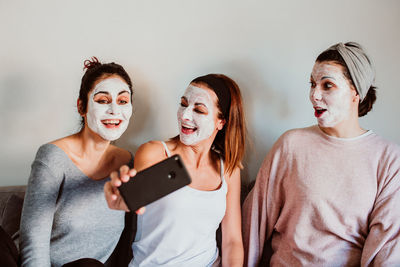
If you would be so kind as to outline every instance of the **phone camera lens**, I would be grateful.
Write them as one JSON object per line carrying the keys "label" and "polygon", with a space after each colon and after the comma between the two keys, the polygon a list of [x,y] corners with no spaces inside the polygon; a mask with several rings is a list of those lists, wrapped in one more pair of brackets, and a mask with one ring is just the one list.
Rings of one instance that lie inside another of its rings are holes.
{"label": "phone camera lens", "polygon": [[176,176],[175,172],[171,171],[168,175],[168,179],[174,179]]}

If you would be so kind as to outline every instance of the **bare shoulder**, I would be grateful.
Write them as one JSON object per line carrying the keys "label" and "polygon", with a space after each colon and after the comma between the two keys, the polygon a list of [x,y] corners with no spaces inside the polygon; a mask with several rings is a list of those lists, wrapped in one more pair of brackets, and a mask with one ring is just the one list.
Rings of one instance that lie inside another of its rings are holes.
{"label": "bare shoulder", "polygon": [[134,165],[137,170],[141,170],[157,163],[164,159],[165,159],[165,150],[161,142],[162,141],[149,141],[149,142],[142,144],[138,149],[135,155]]}
{"label": "bare shoulder", "polygon": [[50,142],[48,143],[55,145],[61,149],[67,154],[68,154],[69,156],[74,149],[72,148],[76,147],[76,134],[74,134],[72,135],[60,138]]}
{"label": "bare shoulder", "polygon": [[156,157],[163,153],[164,152],[164,148],[161,142],[162,141],[158,141],[152,140],[154,141],[150,141],[143,144],[139,147],[136,153],[136,157]]}
{"label": "bare shoulder", "polygon": [[116,146],[114,145],[110,145],[110,152],[116,161],[120,163],[121,164],[125,164],[129,162],[132,158],[132,154],[127,150]]}
{"label": "bare shoulder", "polygon": [[56,145],[59,147],[63,147],[68,146],[68,143],[71,143],[73,139],[73,138],[72,134],[71,136],[68,136],[57,139],[50,142],[48,143]]}

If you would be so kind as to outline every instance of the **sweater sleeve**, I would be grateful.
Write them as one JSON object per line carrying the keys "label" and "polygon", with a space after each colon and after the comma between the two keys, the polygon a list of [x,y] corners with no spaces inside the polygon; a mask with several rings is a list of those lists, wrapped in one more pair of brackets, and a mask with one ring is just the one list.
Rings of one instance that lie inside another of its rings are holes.
{"label": "sweater sleeve", "polygon": [[31,173],[29,178],[27,190],[24,201],[23,209],[21,217],[20,234],[20,242],[22,266],[44,266],[42,267],[50,266],[50,240],[52,228],[54,213],[62,177],[56,177],[51,171],[47,165],[39,161],[35,160],[32,165]]}
{"label": "sweater sleeve", "polygon": [[245,258],[245,262],[244,266],[257,266],[261,263],[269,263],[272,252],[270,245],[270,239],[272,235],[273,229],[279,214],[282,198],[279,184],[285,174],[286,167],[284,162],[283,149],[281,138],[275,144],[264,160],[258,173],[254,187],[247,197],[243,205],[243,234]]}
{"label": "sweater sleeve", "polygon": [[378,192],[374,207],[369,218],[369,232],[364,245],[362,253],[361,266],[400,266],[400,180],[400,156],[398,156],[396,160],[391,162],[388,166],[389,171],[385,172],[385,183],[380,187],[382,187]]}

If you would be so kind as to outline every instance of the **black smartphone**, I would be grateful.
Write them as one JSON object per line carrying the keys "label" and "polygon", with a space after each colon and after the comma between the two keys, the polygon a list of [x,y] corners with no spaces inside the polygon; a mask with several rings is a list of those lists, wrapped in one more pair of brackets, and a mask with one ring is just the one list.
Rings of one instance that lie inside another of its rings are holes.
{"label": "black smartphone", "polygon": [[137,173],[137,174],[126,183],[122,183],[119,190],[128,207],[131,211],[135,211],[142,207],[163,197],[191,183],[191,179],[189,174],[185,167],[181,158],[179,155],[174,155],[166,159]]}

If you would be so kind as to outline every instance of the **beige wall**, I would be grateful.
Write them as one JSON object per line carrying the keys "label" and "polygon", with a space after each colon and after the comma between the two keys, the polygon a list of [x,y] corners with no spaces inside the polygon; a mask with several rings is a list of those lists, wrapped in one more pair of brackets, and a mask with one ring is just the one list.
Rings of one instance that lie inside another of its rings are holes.
{"label": "beige wall", "polygon": [[94,55],[104,62],[114,61],[123,64],[133,79],[135,88],[134,105],[135,113],[127,132],[118,143],[134,152],[138,145],[150,139],[166,139],[177,134],[176,112],[180,96],[191,79],[200,75],[213,72],[226,73],[239,83],[244,97],[248,127],[253,146],[245,161],[244,180],[254,179],[263,158],[273,143],[287,129],[314,124],[313,110],[308,100],[309,77],[315,57],[324,49],[339,41],[357,41],[364,45],[375,63],[377,72],[378,99],[373,112],[361,120],[362,125],[400,144],[400,104],[399,78],[400,74],[400,0],[373,1],[361,0],[311,1],[248,1],[220,0],[98,1],[0,1],[0,170],[0,185],[26,184],[31,164],[39,145],[75,132],[79,125],[76,103],[84,59]]}

